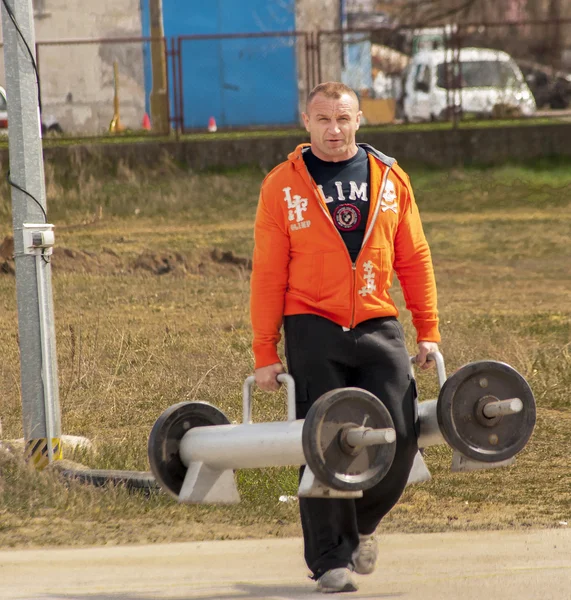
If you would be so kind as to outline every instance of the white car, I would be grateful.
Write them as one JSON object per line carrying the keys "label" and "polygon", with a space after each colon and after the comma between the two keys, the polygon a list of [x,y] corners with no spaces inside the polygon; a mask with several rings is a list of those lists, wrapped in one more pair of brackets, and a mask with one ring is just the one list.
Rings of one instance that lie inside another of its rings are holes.
{"label": "white car", "polygon": [[[7,133],[8,124],[7,103],[6,90],[0,85],[0,132]],[[62,129],[58,121],[53,117],[49,115],[42,118],[42,133],[56,133],[60,134],[63,133]]]}
{"label": "white car", "polygon": [[0,86],[0,130],[7,129],[8,125],[7,108],[6,94],[4,88]]}
{"label": "white car", "polygon": [[450,110],[486,117],[508,111],[526,116],[534,114],[536,110],[535,100],[520,69],[510,55],[502,51],[480,48],[463,48],[454,56],[451,50],[432,50],[418,52],[412,59],[407,68],[403,88],[403,110],[404,118],[409,121],[422,121],[446,119],[450,114]]}

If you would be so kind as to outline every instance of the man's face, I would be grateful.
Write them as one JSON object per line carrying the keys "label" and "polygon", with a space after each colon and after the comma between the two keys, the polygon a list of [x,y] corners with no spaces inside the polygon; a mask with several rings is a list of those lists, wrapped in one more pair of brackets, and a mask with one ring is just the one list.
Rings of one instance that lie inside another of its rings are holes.
{"label": "man's face", "polygon": [[355,139],[355,135],[360,123],[361,113],[358,108],[357,100],[348,94],[344,94],[338,99],[327,97],[318,93],[312,100],[308,108],[308,113],[303,113],[303,118],[306,129],[310,134],[311,147],[314,154],[322,160],[336,162],[349,159],[356,154],[357,150]]}

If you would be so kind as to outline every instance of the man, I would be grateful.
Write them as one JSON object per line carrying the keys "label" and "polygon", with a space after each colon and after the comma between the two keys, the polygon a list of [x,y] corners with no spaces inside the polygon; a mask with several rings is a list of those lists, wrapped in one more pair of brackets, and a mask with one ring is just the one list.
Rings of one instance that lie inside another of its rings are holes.
{"label": "man", "polygon": [[352,386],[367,389],[382,400],[393,418],[397,435],[395,460],[383,480],[357,500],[300,498],[300,509],[306,561],[321,592],[340,592],[357,590],[352,573],[372,573],[378,553],[373,535],[381,519],[395,505],[404,490],[417,450],[416,385],[410,374],[408,354],[396,307],[389,295],[394,271],[398,275],[417,333],[418,351],[415,363],[424,369],[430,366],[427,355],[438,350],[439,335],[435,283],[431,258],[408,176],[389,158],[368,145],[356,144],[355,136],[362,118],[356,93],[342,83],[331,82],[318,85],[309,95],[303,120],[310,135],[310,145],[302,144],[267,176],[262,184],[255,225],[255,243],[251,290],[251,311],[256,384],[265,391],[278,390],[277,375],[285,370],[276,351],[281,329],[284,324],[287,366],[295,381],[297,418],[304,418],[311,404],[330,389]]}

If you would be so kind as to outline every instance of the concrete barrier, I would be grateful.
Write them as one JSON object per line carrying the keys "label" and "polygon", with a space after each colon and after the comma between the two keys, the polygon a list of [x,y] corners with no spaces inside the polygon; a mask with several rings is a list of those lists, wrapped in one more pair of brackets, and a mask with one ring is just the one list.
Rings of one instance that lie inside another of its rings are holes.
{"label": "concrete barrier", "polygon": [[[374,128],[363,128],[358,133],[358,141],[365,141],[398,160],[403,166],[412,163],[442,168],[475,165],[496,165],[511,161],[517,162],[530,161],[547,157],[571,157],[571,122],[545,125],[513,126],[450,130],[412,131],[393,131]],[[119,161],[132,169],[153,167],[168,158],[197,171],[214,168],[233,168],[250,165],[269,169],[284,160],[297,144],[308,141],[308,135],[300,131],[293,131],[289,134],[236,138],[219,138],[162,142],[151,141],[112,144],[97,142],[45,147],[44,152],[45,161],[72,174],[79,164],[95,162],[112,173]],[[8,165],[8,148],[0,149],[0,161],[5,169]]]}

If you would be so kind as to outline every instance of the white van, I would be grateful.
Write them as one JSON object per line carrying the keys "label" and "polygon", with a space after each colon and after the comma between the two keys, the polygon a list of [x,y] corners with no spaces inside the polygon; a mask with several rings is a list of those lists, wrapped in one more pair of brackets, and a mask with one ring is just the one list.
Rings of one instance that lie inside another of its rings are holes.
{"label": "white van", "polygon": [[450,109],[482,117],[487,117],[497,114],[503,114],[508,110],[526,116],[532,115],[536,110],[535,100],[518,66],[508,54],[502,51],[480,48],[463,48],[454,56],[451,50],[430,50],[422,51],[413,56],[406,70],[404,77],[402,107],[405,120],[412,121],[422,121],[447,119]]}

